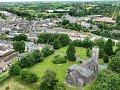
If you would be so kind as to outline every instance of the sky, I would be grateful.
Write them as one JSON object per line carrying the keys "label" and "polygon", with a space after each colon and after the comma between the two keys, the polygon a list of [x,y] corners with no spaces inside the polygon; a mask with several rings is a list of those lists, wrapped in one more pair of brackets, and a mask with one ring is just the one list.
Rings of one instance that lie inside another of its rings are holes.
{"label": "sky", "polygon": [[[18,2],[31,1],[99,1],[97,0],[0,0],[0,2]],[[103,1],[105,0],[101,0]],[[109,1],[110,0],[108,0],[108,1]]]}

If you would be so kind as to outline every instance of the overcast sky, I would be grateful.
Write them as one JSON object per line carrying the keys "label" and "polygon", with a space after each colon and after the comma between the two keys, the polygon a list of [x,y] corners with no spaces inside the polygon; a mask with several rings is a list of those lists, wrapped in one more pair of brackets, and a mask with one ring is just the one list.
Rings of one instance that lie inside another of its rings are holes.
{"label": "overcast sky", "polygon": [[[0,0],[0,2],[18,2],[31,1],[99,1],[97,0]],[[103,1],[105,0],[100,0]],[[108,0],[108,1],[109,1],[110,0]]]}

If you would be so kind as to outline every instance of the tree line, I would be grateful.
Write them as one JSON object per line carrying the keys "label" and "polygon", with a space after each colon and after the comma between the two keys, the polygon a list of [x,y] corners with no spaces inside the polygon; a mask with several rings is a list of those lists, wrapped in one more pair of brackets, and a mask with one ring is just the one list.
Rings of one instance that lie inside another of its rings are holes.
{"label": "tree line", "polygon": [[66,29],[69,29],[77,31],[83,30],[81,31],[87,32],[89,30],[87,29],[86,28],[81,26],[80,24],[76,23],[70,23],[70,21],[65,19],[61,22],[56,23],[59,24],[57,25]]}
{"label": "tree line", "polygon": [[38,39],[37,43],[46,44],[48,44],[53,45],[54,49],[58,49],[62,47],[67,46],[71,41],[68,35],[66,34],[57,34],[47,33],[43,33],[38,36]]}

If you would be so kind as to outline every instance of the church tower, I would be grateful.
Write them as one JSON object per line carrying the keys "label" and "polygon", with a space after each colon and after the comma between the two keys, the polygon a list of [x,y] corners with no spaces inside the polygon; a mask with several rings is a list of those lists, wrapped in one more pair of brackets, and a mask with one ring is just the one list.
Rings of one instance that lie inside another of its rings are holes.
{"label": "church tower", "polygon": [[99,56],[99,48],[92,48],[92,59],[97,60],[98,60]]}

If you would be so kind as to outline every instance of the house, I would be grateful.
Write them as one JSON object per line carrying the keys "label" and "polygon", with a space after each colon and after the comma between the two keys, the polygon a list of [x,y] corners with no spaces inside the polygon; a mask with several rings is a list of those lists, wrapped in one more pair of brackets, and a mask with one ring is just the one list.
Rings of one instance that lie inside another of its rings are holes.
{"label": "house", "polygon": [[47,13],[65,13],[70,12],[70,10],[58,9],[56,10],[47,10]]}
{"label": "house", "polygon": [[97,18],[92,20],[96,22],[101,22],[109,24],[115,24],[116,22],[116,20],[111,19],[113,18],[105,17],[101,17],[103,18]]}
{"label": "house", "polygon": [[66,81],[69,85],[76,86],[81,86],[81,87],[92,81],[96,76],[98,71],[98,60],[97,62],[98,58],[99,50],[98,48],[93,48],[92,51],[92,57],[88,60],[86,62],[82,62],[84,63],[80,65],[75,64],[69,67],[67,72]]}
{"label": "house", "polygon": [[10,50],[5,47],[5,45],[0,45],[0,56],[2,56],[10,51]]}
{"label": "house", "polygon": [[0,73],[5,72],[6,71],[8,66],[7,67],[7,63],[3,62],[1,62],[0,65]]}
{"label": "house", "polygon": [[11,59],[18,56],[18,52],[15,52],[9,55],[3,59],[3,62],[7,63],[8,66],[12,65],[11,64]]}

